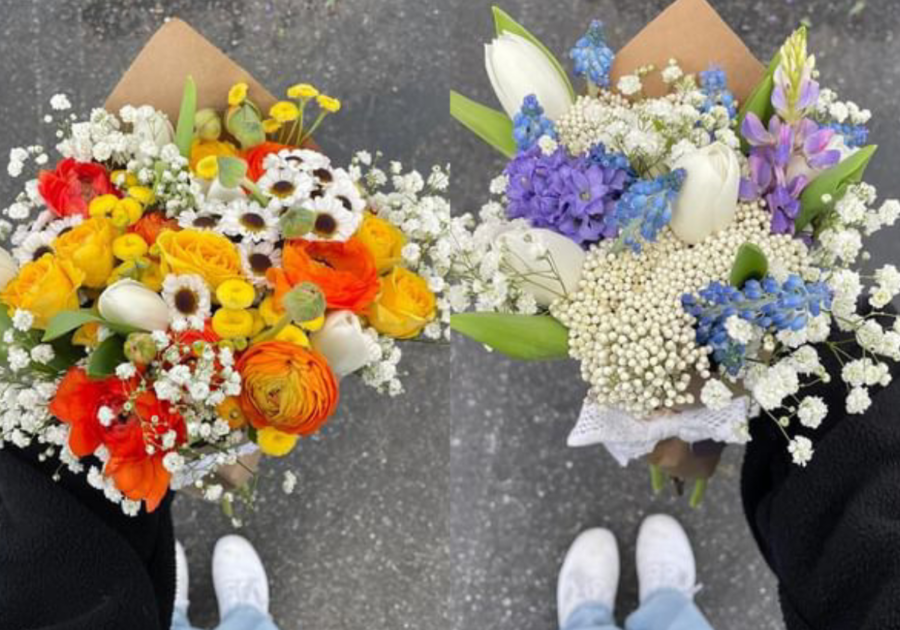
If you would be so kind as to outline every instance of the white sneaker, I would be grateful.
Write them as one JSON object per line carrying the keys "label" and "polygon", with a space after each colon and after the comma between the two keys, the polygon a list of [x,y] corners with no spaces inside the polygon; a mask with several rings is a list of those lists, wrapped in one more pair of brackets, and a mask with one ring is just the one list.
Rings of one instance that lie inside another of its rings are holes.
{"label": "white sneaker", "polygon": [[175,559],[176,569],[175,597],[174,604],[174,608],[178,610],[186,616],[188,611],[189,603],[189,574],[187,558],[183,547],[180,542],[176,541],[176,555]]}
{"label": "white sneaker", "polygon": [[559,574],[557,593],[557,604],[559,624],[562,628],[574,610],[585,603],[599,603],[613,612],[620,573],[619,552],[615,537],[609,530],[597,528],[584,531],[574,541],[568,551]]}
{"label": "white sneaker", "polygon": [[239,606],[250,606],[268,615],[269,601],[269,591],[266,573],[259,556],[249,541],[238,535],[228,535],[218,540],[215,546],[212,562],[212,572],[214,588],[218,603],[220,620],[224,618],[230,611]]}
{"label": "white sneaker", "polygon": [[639,597],[641,604],[653,593],[661,589],[673,589],[692,599],[696,590],[696,568],[695,559],[690,542],[682,526],[672,517],[661,514],[648,516],[643,522],[639,531],[636,547],[636,566],[639,585]]}

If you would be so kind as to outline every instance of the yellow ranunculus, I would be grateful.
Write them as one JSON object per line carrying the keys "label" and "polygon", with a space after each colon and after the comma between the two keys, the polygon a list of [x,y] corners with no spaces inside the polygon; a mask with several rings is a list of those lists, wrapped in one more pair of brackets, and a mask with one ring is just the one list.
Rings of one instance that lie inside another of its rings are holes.
{"label": "yellow ranunculus", "polygon": [[46,254],[39,259],[23,266],[16,277],[9,283],[0,295],[3,303],[7,305],[11,314],[17,309],[28,310],[34,317],[34,327],[44,330],[54,316],[63,310],[74,310],[79,308],[78,289],[83,283],[86,274],[68,260],[62,260],[51,254]]}
{"label": "yellow ranunculus", "polygon": [[375,259],[377,269],[380,274],[388,271],[402,260],[401,250],[407,242],[403,233],[395,226],[389,222],[370,213],[367,213],[355,236],[370,250]]}
{"label": "yellow ranunculus", "polygon": [[246,309],[250,307],[255,299],[255,291],[252,285],[244,280],[240,279],[230,279],[220,284],[216,291],[216,297],[222,306],[229,309]]}
{"label": "yellow ranunculus", "polygon": [[267,326],[275,326],[283,317],[285,313],[284,309],[279,309],[273,296],[269,295],[263,300],[259,306],[259,313]]}
{"label": "yellow ranunculus", "polygon": [[280,341],[284,341],[296,344],[309,349],[311,346],[307,335],[299,327],[292,325],[288,325],[280,331],[275,338]]}
{"label": "yellow ranunculus", "polygon": [[90,288],[104,288],[115,265],[113,250],[113,242],[117,234],[110,220],[102,217],[93,217],[64,233],[54,241],[53,248],[59,258],[69,262],[84,272],[83,285]]}
{"label": "yellow ranunculus", "polygon": [[282,432],[272,427],[266,427],[259,430],[257,434],[257,443],[263,453],[270,456],[277,457],[281,457],[286,455],[292,451],[298,440],[298,436]]}
{"label": "yellow ranunculus", "polygon": [[139,234],[130,233],[118,237],[113,242],[113,252],[116,258],[123,261],[134,261],[144,256],[148,252],[149,247],[144,239]]}
{"label": "yellow ranunculus", "polygon": [[405,339],[415,337],[429,321],[435,318],[436,298],[429,289],[425,280],[416,274],[402,267],[395,267],[383,280],[381,293],[376,301],[371,307],[368,315],[369,323],[380,333],[399,339]]}
{"label": "yellow ranunculus", "polygon": [[223,236],[210,232],[187,229],[179,231],[165,231],[158,236],[156,243],[160,253],[163,275],[174,274],[178,275],[189,274],[199,274],[214,289],[226,280],[242,277],[241,259],[237,249],[233,243]]}
{"label": "yellow ranunculus", "polygon": [[231,429],[238,429],[246,425],[247,421],[240,406],[238,397],[228,397],[216,407],[216,411],[219,417],[225,420]]}
{"label": "yellow ranunculus", "polygon": [[199,162],[204,158],[211,156],[220,157],[236,157],[240,154],[237,149],[233,144],[223,141],[205,141],[195,140],[191,147],[190,159],[189,164],[192,172],[196,173]]}
{"label": "yellow ranunculus", "polygon": [[248,337],[252,333],[254,326],[254,319],[252,313],[246,310],[242,310],[222,308],[216,311],[212,319],[212,326],[215,333],[224,339],[230,339]]}

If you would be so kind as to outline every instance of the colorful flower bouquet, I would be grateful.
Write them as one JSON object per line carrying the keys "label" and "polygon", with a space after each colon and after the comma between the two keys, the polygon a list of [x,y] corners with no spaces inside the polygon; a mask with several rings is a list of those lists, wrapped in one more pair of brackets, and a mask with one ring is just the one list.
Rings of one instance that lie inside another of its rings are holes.
{"label": "colorful flower bouquet", "polygon": [[[696,456],[716,443],[746,441],[748,419],[762,416],[778,424],[794,462],[803,467],[813,454],[809,437],[829,412],[822,398],[804,393],[809,386],[838,377],[847,383],[846,412],[862,413],[870,406],[870,388],[890,381],[887,362],[900,360],[900,325],[887,307],[900,288],[900,271],[888,264],[871,274],[863,271],[863,239],[896,222],[900,209],[896,199],[877,204],[875,189],[861,180],[876,147],[866,144],[869,113],[820,85],[814,57],[808,54],[805,28],[793,33],[765,70],[704,0],[679,0],[617,55],[608,47],[601,22],[592,23],[570,51],[575,76],[585,81],[585,93],[576,94],[560,62],[534,37],[502,11],[494,9],[498,37],[486,48],[487,71],[504,113],[452,93],[451,114],[509,159],[477,221],[469,214],[454,219],[455,279],[449,291],[453,329],[518,359],[577,359],[589,389],[578,424],[569,436],[570,446],[603,443],[621,464],[650,453],[663,462],[658,446],[697,444]],[[831,375],[822,365],[820,353],[834,354],[843,371]],[[710,468],[684,475],[706,478]],[[698,482],[695,499],[702,496],[704,480]]]}
{"label": "colorful flower bouquet", "polygon": [[[109,101],[120,105],[92,111],[89,120],[78,122],[65,95],[53,96],[47,122],[61,122],[57,148],[63,158],[53,167],[41,146],[11,150],[9,175],[19,177],[30,160],[41,168],[3,215],[12,251],[0,250],[0,348],[5,360],[0,376],[0,446],[37,447],[41,458],[57,456],[71,472],[85,472],[89,482],[129,514],[155,509],[171,487],[195,486],[207,499],[231,505],[237,497],[249,499],[249,490],[228,487],[210,473],[258,449],[272,457],[287,455],[301,437],[314,435],[337,409],[340,377],[359,373],[364,383],[392,396],[401,393],[398,339],[446,340],[449,310],[441,294],[450,265],[448,176],[438,167],[426,178],[393,162],[385,173],[367,151],[358,153],[349,168],[336,167],[312,140],[324,118],[340,110],[340,102],[308,84],[292,85],[278,101],[186,25],[173,20],[156,35]],[[179,101],[173,127],[164,109]],[[143,96],[125,94],[136,77]],[[283,486],[289,492],[297,478],[288,471]]]}

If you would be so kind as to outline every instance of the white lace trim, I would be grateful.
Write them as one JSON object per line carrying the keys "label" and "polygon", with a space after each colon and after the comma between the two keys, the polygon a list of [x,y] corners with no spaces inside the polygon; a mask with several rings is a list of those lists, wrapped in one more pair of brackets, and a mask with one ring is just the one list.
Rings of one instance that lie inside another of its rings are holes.
{"label": "white lace trim", "polygon": [[658,442],[675,437],[690,443],[706,440],[729,443],[744,443],[748,440],[740,429],[746,423],[751,411],[751,401],[747,396],[734,399],[725,409],[715,411],[702,407],[664,416],[656,416],[651,419],[638,419],[623,411],[601,407],[589,399],[585,400],[577,423],[568,436],[567,443],[570,447],[586,446],[602,443],[620,465],[625,466],[631,460],[651,452]]}
{"label": "white lace trim", "polygon": [[[192,485],[214,471],[217,466],[217,459],[220,453],[211,453],[198,460],[188,463],[177,473],[173,475],[171,480],[170,485],[173,490],[179,490]],[[258,450],[258,446],[254,443],[248,442],[233,448],[230,452],[234,453],[239,457],[244,457],[250,455]]]}

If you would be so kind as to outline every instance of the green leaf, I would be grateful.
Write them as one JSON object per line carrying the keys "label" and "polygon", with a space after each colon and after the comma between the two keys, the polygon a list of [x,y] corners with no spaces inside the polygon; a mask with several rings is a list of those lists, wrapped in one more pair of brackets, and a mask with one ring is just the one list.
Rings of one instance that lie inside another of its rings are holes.
{"label": "green leaf", "polygon": [[[779,48],[770,63],[766,73],[763,78],[756,86],[751,94],[743,104],[740,110],[737,121],[737,127],[739,134],[744,120],[749,112],[754,113],[765,126],[774,113],[774,107],[771,102],[771,98],[774,87],[774,75],[781,61],[781,49]],[[742,148],[745,153],[749,152],[750,146],[741,135]]]}
{"label": "green leaf", "polygon": [[114,374],[117,366],[127,361],[124,351],[124,339],[117,335],[112,335],[103,341],[92,354],[89,360],[87,371],[88,375],[93,378],[103,378]]}
{"label": "green leaf", "polygon": [[302,237],[313,229],[316,217],[315,213],[307,209],[300,207],[292,208],[282,214],[279,220],[280,231],[284,237],[289,239]]}
{"label": "green leaf", "polygon": [[56,339],[66,334],[79,328],[84,324],[92,322],[104,323],[103,318],[93,311],[85,309],[80,310],[66,311],[62,311],[52,318],[43,336],[43,341],[48,342]]}
{"label": "green leaf", "polygon": [[730,282],[732,286],[740,289],[750,279],[762,280],[768,272],[768,261],[766,255],[757,245],[750,243],[745,243],[739,249],[734,261],[730,276]]}
{"label": "green leaf", "polygon": [[231,108],[226,115],[226,127],[229,133],[239,141],[243,149],[247,150],[260,144],[266,140],[266,135],[262,125],[260,112],[257,108],[247,101],[239,105]]}
{"label": "green leaf", "polygon": [[481,312],[456,314],[451,317],[451,328],[456,331],[513,358],[524,360],[552,360],[568,358],[568,330],[554,318],[548,315],[524,315]]}
{"label": "green leaf", "polygon": [[242,159],[235,157],[227,156],[217,157],[218,171],[218,181],[226,188],[234,188],[238,187],[246,175],[248,167],[247,163]]}
{"label": "green leaf", "polygon": [[175,137],[175,144],[177,145],[182,156],[189,157],[194,134],[194,126],[197,103],[197,89],[196,84],[192,76],[188,76],[185,83],[178,119]]}
{"label": "green leaf", "polygon": [[54,358],[48,365],[59,373],[63,373],[67,371],[83,358],[84,354],[83,348],[73,345],[70,338],[60,338],[51,342],[54,352]]}
{"label": "green leaf", "polygon": [[563,66],[548,48],[539,40],[504,11],[495,5],[492,9],[495,24],[496,32],[498,36],[505,32],[518,35],[529,41],[541,50],[555,68],[567,86],[571,99],[574,101],[576,97],[576,93]]}
{"label": "green leaf", "polygon": [[509,158],[513,158],[517,153],[513,132],[513,123],[505,113],[485,106],[454,91],[450,92],[450,112],[452,116],[480,138]]}
{"label": "green leaf", "polygon": [[[867,166],[877,149],[877,145],[870,145],[861,149],[831,168],[822,173],[807,186],[801,194],[801,211],[795,222],[796,229],[801,230],[812,222],[823,212],[831,208],[843,196],[850,185],[861,181]],[[830,195],[831,199],[827,204],[823,199],[823,195]]]}

